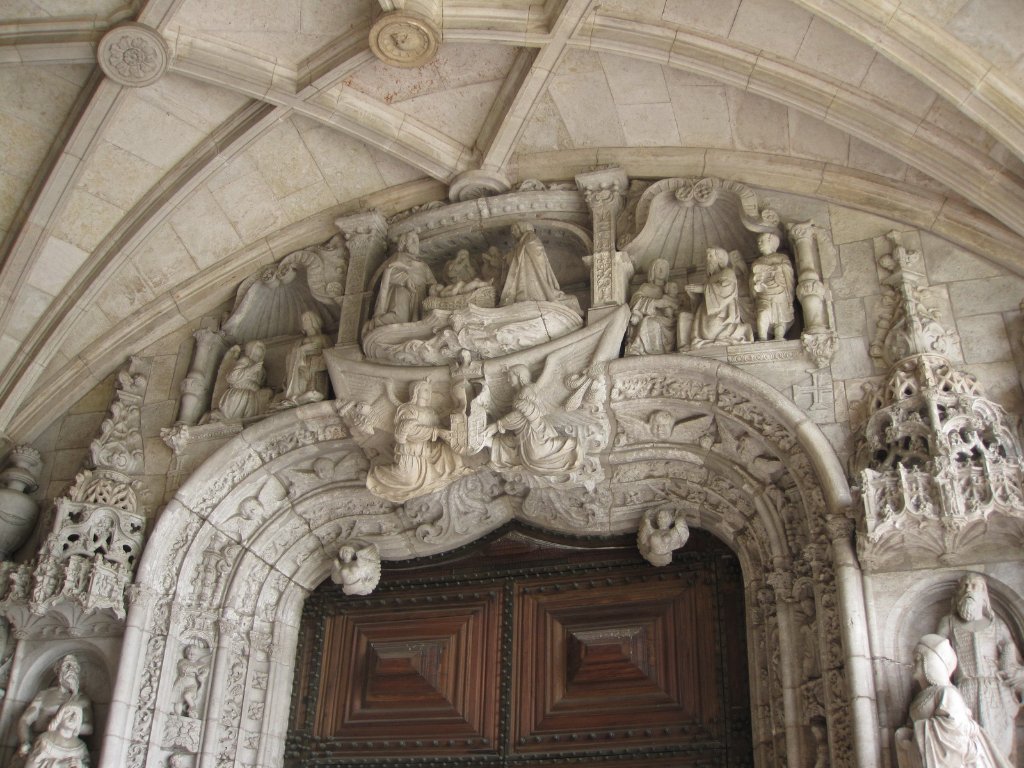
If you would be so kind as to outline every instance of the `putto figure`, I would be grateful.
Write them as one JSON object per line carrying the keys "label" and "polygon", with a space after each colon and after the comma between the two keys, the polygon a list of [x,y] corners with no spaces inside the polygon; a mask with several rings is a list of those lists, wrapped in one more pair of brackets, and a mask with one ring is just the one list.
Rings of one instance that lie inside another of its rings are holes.
{"label": "putto figure", "polygon": [[648,510],[644,515],[639,526],[637,541],[639,551],[648,562],[657,567],[665,566],[671,563],[673,552],[685,545],[689,537],[689,530],[682,513],[674,509],[668,504],[653,510]]}
{"label": "putto figure", "polygon": [[922,637],[914,650],[914,680],[922,688],[910,705],[910,725],[897,730],[895,737],[898,768],[1012,768],[1012,764],[1001,754],[988,733],[976,722],[959,691],[949,681],[957,665],[957,657],[948,640],[940,635],[928,634]]}
{"label": "putto figure", "polygon": [[1014,753],[1015,722],[1024,690],[1024,674],[1019,653],[1008,627],[992,610],[985,578],[978,573],[969,573],[960,578],[952,603],[952,612],[940,620],[937,633],[948,639],[959,660],[959,666],[954,681],[978,723],[986,730],[1001,755],[1012,760]]}
{"label": "putto figure", "polygon": [[379,552],[375,544],[360,544],[350,542],[342,545],[332,567],[331,578],[333,582],[341,585],[344,593],[348,595],[369,595],[376,587],[381,577],[381,565]]}
{"label": "putto figure", "polygon": [[756,239],[761,256],[751,264],[750,291],[755,303],[755,312],[758,340],[767,341],[772,335],[777,340],[782,340],[794,320],[794,293],[795,281],[793,268],[787,256],[777,252],[779,238],[771,233],[763,233]]}

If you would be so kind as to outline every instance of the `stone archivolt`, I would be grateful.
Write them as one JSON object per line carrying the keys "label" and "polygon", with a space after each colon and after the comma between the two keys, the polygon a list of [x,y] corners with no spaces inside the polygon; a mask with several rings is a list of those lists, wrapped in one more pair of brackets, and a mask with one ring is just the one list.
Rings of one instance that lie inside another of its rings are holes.
{"label": "stone archivolt", "polygon": [[[243,282],[227,320],[199,330],[176,425],[164,433],[184,482],[166,506],[144,554],[128,615],[120,677],[134,682],[130,700],[114,701],[105,766],[178,764],[194,755],[199,766],[280,764],[302,602],[329,575],[350,595],[372,592],[384,562],[447,552],[516,519],[565,533],[604,535],[641,531],[638,546],[651,563],[663,564],[693,526],[710,531],[734,546],[744,572],[755,746],[758,765],[873,764],[878,741],[860,567],[852,547],[855,517],[862,562],[876,568],[896,567],[897,551],[975,557],[968,534],[976,521],[1017,521],[1021,505],[1019,447],[1006,417],[942,352],[943,334],[909,252],[894,250],[877,348],[892,367],[887,388],[870,402],[857,460],[863,484],[864,517],[853,514],[847,481],[831,446],[806,414],[774,388],[732,365],[813,366],[816,391],[838,343],[821,262],[833,245],[811,221],[786,221],[742,184],[702,177],[633,184],[620,169],[607,169],[577,176],[575,187],[528,182],[512,193],[505,184],[483,185],[386,220],[374,211],[338,219],[339,236],[297,252]],[[128,393],[119,397],[95,449],[105,457],[58,508],[67,510],[46,550],[97,558],[84,542],[103,540],[129,578],[142,540],[123,504],[136,451]],[[50,608],[43,556],[39,577],[15,566],[5,605]],[[297,391],[289,373],[301,356],[311,388],[322,363],[330,372],[331,390]],[[253,365],[256,409],[231,410],[244,365]],[[119,509],[111,537],[93,535],[111,507]],[[109,495],[80,508],[99,480],[109,483]],[[746,333],[693,331],[694,326],[726,328],[725,315]]]}

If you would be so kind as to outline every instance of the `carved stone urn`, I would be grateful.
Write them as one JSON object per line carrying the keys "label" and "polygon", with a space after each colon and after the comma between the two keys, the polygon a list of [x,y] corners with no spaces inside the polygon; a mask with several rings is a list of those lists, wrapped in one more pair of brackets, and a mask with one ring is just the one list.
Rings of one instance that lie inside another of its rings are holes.
{"label": "carved stone urn", "polygon": [[8,465],[0,474],[0,559],[7,560],[11,554],[19,549],[34,529],[38,512],[38,503],[29,495],[38,489],[37,479],[42,463],[38,451],[28,446],[19,446],[13,449],[8,459]]}

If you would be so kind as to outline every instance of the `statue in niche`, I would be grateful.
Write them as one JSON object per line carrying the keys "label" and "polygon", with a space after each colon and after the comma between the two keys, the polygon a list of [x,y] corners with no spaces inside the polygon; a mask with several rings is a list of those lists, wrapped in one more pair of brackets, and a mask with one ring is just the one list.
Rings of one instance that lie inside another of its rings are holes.
{"label": "statue in niche", "polygon": [[1008,759],[1013,759],[1016,717],[1024,694],[1024,672],[1019,653],[1008,627],[992,610],[985,578],[978,573],[969,573],[961,577],[952,600],[952,612],[940,620],[937,633],[948,639],[959,660],[955,683],[978,723],[985,729],[1000,754]]}
{"label": "statue in niche", "polygon": [[418,321],[422,316],[422,305],[430,287],[437,282],[429,266],[421,259],[418,234],[409,232],[399,238],[395,254],[383,265],[381,282],[373,316],[365,330],[369,331],[380,326]]}
{"label": "statue in niche", "polygon": [[343,592],[347,595],[369,595],[376,587],[381,577],[381,562],[379,552],[375,544],[366,545],[350,542],[342,545],[332,567],[331,579],[335,583],[342,585]]}
{"label": "statue in niche", "polygon": [[659,258],[653,261],[648,270],[647,279],[634,293],[630,301],[630,324],[625,351],[627,355],[638,355],[661,354],[674,351],[676,343],[676,325],[680,307],[679,286],[673,282],[667,282],[670,266],[668,260]]}
{"label": "statue in niche", "polygon": [[[231,366],[226,375],[226,389],[221,396],[216,409],[209,413],[206,421],[239,421],[259,415],[263,411],[271,393],[269,389],[263,388],[266,378],[266,372],[264,367],[265,347],[264,342],[256,340],[246,343],[243,354],[239,355],[240,349],[237,345],[228,351],[225,363]],[[232,364],[230,357],[238,357]]]}
{"label": "statue in niche", "polygon": [[987,732],[976,721],[960,692],[952,685],[950,678],[957,666],[957,655],[946,638],[936,634],[923,635],[914,650],[914,679],[922,689],[910,704],[910,725],[897,730],[895,737],[898,768],[1013,768],[1008,759],[1002,755]]}
{"label": "statue in niche", "polygon": [[440,415],[432,405],[433,393],[430,381],[422,381],[413,384],[410,401],[403,403],[395,399],[393,387],[388,386],[385,391],[392,405],[396,406],[393,425],[394,443],[392,464],[374,466],[368,473],[367,486],[370,491],[384,498],[398,502],[438,489],[471,470],[464,466],[462,458],[444,441],[451,433],[440,425]]}
{"label": "statue in niche", "polygon": [[323,354],[324,350],[333,346],[330,337],[322,333],[322,318],[315,312],[308,310],[301,314],[303,338],[296,342],[289,352],[286,361],[287,377],[283,399],[277,407],[283,407],[321,401],[326,398],[328,391],[328,376]]}
{"label": "statue in niche", "polygon": [[689,530],[682,512],[677,510],[671,505],[664,505],[654,510],[648,510],[642,518],[638,531],[637,542],[640,553],[650,564],[659,567],[671,564],[673,551],[684,546],[689,537]]}
{"label": "statue in niche", "polygon": [[753,341],[753,334],[750,324],[743,319],[744,313],[741,302],[737,272],[745,269],[737,253],[731,254],[722,248],[712,247],[706,251],[706,280],[704,285],[687,285],[687,292],[702,293],[705,298],[695,314],[692,330],[692,347],[697,348],[708,345],[749,343]]}
{"label": "statue in niche", "polygon": [[82,733],[84,714],[82,708],[72,703],[66,703],[60,707],[50,722],[46,731],[38,736],[25,761],[24,768],[87,768],[89,764],[88,747],[78,736]]}
{"label": "statue in niche", "polygon": [[795,280],[793,267],[788,257],[776,251],[780,242],[777,235],[770,233],[761,233],[757,239],[758,249],[761,255],[750,265],[750,292],[755,304],[755,314],[758,340],[767,341],[773,335],[776,340],[784,340],[786,332],[794,321],[794,298]]}
{"label": "statue in niche", "polygon": [[501,294],[500,305],[505,306],[520,302],[533,301],[545,301],[575,304],[574,309],[579,312],[578,302],[573,297],[569,297],[561,290],[550,264],[545,247],[536,233],[534,226],[527,222],[517,222],[511,226],[511,232],[516,242],[509,259],[509,268]]}
{"label": "statue in niche", "polygon": [[67,654],[56,663],[57,685],[38,692],[19,719],[16,727],[19,743],[18,755],[28,755],[33,745],[33,734],[44,734],[51,725],[59,711],[66,706],[80,715],[75,735],[91,735],[93,727],[91,702],[88,697],[79,691],[81,672],[80,664],[74,654]]}
{"label": "statue in niche", "polygon": [[559,433],[548,420],[548,406],[538,386],[534,384],[528,366],[518,364],[508,367],[508,376],[514,392],[510,411],[488,426],[487,434],[494,437],[491,450],[492,465],[498,469],[523,468],[540,475],[554,475],[572,472],[582,464],[583,454],[576,439]]}

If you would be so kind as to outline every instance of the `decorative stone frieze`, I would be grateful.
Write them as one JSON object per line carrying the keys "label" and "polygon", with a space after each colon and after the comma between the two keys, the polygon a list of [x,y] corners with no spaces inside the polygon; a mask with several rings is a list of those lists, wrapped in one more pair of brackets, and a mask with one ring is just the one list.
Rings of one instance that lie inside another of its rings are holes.
{"label": "decorative stone frieze", "polygon": [[170,51],[162,36],[157,30],[140,23],[129,22],[117,26],[106,33],[100,41],[97,48],[98,63],[106,76],[120,85],[131,87],[141,87],[150,85],[158,80],[165,72],[170,60]]}
{"label": "decorative stone frieze", "polygon": [[[889,234],[893,252],[883,255],[879,263],[888,272],[873,355],[891,367],[884,383],[865,396],[859,441],[853,461],[860,478],[863,516],[858,527],[858,552],[863,565],[872,570],[886,570],[983,560],[1003,556],[1024,542],[1024,492],[1020,446],[1015,423],[1002,407],[986,398],[975,377],[956,368],[949,356],[954,338],[940,323],[920,262],[920,254],[902,247],[897,233]],[[1003,541],[979,534],[997,523],[1011,536]]]}

